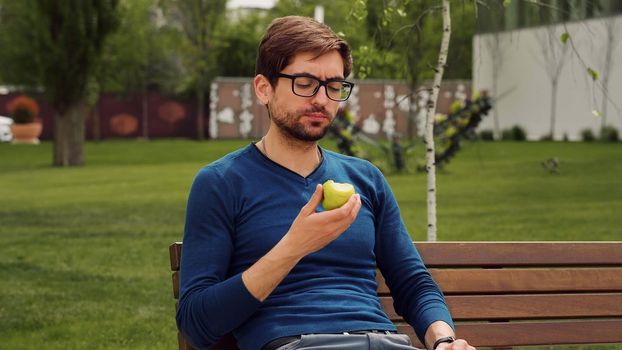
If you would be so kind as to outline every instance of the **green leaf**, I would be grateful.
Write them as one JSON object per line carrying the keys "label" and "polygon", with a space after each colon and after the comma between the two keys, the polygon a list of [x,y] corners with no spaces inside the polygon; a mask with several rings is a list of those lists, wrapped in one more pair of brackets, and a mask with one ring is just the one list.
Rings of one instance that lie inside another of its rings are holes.
{"label": "green leaf", "polygon": [[594,116],[598,117],[602,117],[603,115],[603,113],[602,112],[597,110],[593,110],[592,113]]}
{"label": "green leaf", "polygon": [[560,39],[563,44],[566,44],[570,38],[570,34],[568,32],[564,32],[561,36]]}
{"label": "green leaf", "polygon": [[512,0],[504,0],[503,2],[503,6],[506,7],[510,6],[512,2]]}
{"label": "green leaf", "polygon": [[599,79],[599,72],[589,67],[588,66],[587,71],[588,73],[591,77],[593,81],[595,81]]}

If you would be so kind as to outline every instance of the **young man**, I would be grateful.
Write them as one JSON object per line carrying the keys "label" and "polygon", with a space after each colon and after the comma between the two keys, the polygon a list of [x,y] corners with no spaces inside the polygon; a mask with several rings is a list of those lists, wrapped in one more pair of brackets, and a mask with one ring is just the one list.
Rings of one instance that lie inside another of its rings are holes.
{"label": "young man", "polygon": [[[308,18],[292,16],[273,20],[259,46],[254,84],[256,96],[268,108],[271,126],[261,141],[234,152],[207,166],[198,173],[189,196],[181,268],[181,294],[177,318],[178,326],[186,338],[199,349],[207,348],[229,332],[233,332],[241,349],[363,349],[414,349],[406,335],[395,334],[396,327],[383,312],[376,293],[375,268],[380,268],[393,295],[396,309],[413,327],[428,349],[474,349],[462,340],[453,341],[453,325],[442,294],[426,269],[403,224],[395,198],[381,173],[368,162],[321,149],[317,143],[326,133],[342,101],[349,97],[353,84],[344,80],[351,71],[350,47],[326,26]],[[354,184],[356,192],[343,207],[327,211],[320,206],[323,194],[322,185],[327,179]]]}

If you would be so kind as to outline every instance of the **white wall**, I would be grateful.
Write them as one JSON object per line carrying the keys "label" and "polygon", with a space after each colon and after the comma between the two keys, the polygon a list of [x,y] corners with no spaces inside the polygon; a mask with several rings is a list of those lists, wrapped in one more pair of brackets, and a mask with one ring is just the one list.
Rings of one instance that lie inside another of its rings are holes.
{"label": "white wall", "polygon": [[[587,21],[567,23],[566,27],[576,48],[576,52],[569,48],[560,76],[558,88],[555,139],[562,139],[565,134],[572,140],[580,140],[580,131],[586,128],[591,128],[597,136],[601,126],[601,117],[595,116],[592,111],[601,110],[602,90],[587,74],[586,66],[595,69],[601,73],[600,82],[604,69],[606,42],[606,20],[614,21],[616,46],[613,54],[608,96],[613,102],[608,102],[607,112],[607,124],[622,131],[622,15],[613,18],[595,19]],[[551,83],[544,64],[543,49],[538,38],[542,38],[547,30],[544,26],[499,33],[500,60],[498,65],[497,96],[508,93],[496,103],[499,125],[501,130],[517,125],[521,126],[527,131],[528,139],[536,140],[549,133],[550,124]],[[494,34],[475,35],[473,42],[473,89],[486,89],[495,97],[492,91],[492,58]],[[563,45],[559,38],[565,30],[562,24],[555,27],[554,49],[559,53]],[[479,129],[494,129],[492,112],[481,123]]]}

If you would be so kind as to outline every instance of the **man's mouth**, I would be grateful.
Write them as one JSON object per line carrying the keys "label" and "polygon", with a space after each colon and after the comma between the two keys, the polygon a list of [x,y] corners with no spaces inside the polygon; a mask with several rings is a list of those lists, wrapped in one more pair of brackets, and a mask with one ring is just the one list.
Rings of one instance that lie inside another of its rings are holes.
{"label": "man's mouth", "polygon": [[329,118],[328,117],[328,116],[322,113],[306,113],[302,115],[305,117],[306,117],[312,121],[322,121]]}

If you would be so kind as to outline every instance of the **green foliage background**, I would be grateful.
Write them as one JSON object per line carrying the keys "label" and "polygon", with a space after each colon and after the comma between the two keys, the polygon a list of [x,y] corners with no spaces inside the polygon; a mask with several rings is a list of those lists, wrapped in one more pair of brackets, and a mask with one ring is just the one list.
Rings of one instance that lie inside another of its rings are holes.
{"label": "green foliage background", "polygon": [[[207,46],[204,50],[196,46],[184,31],[183,23],[188,22],[187,15],[175,9],[189,1],[175,0],[119,0],[117,15],[118,28],[104,42],[102,63],[95,67],[95,87],[104,92],[133,93],[155,88],[168,93],[190,93],[196,88],[198,71],[205,72],[209,80],[217,76],[253,76],[257,46],[265,29],[273,18],[289,15],[313,16],[316,4],[324,5],[325,22],[352,45],[355,62],[354,78],[407,79],[414,85],[433,76],[432,68],[436,62],[440,40],[441,16],[434,0],[402,0],[394,2],[379,0],[279,0],[273,9],[242,14],[217,10],[208,14],[209,21],[217,21],[207,34]],[[41,25],[31,1],[0,0],[0,45],[0,64],[8,69],[0,70],[0,84],[18,85],[27,90],[36,88],[41,81],[39,71],[46,63],[29,53],[35,43],[16,33],[27,33],[30,26]],[[471,40],[477,20],[473,1],[461,0],[455,2],[453,10],[453,30],[450,56],[445,74],[446,78],[470,79],[471,73]]]}

